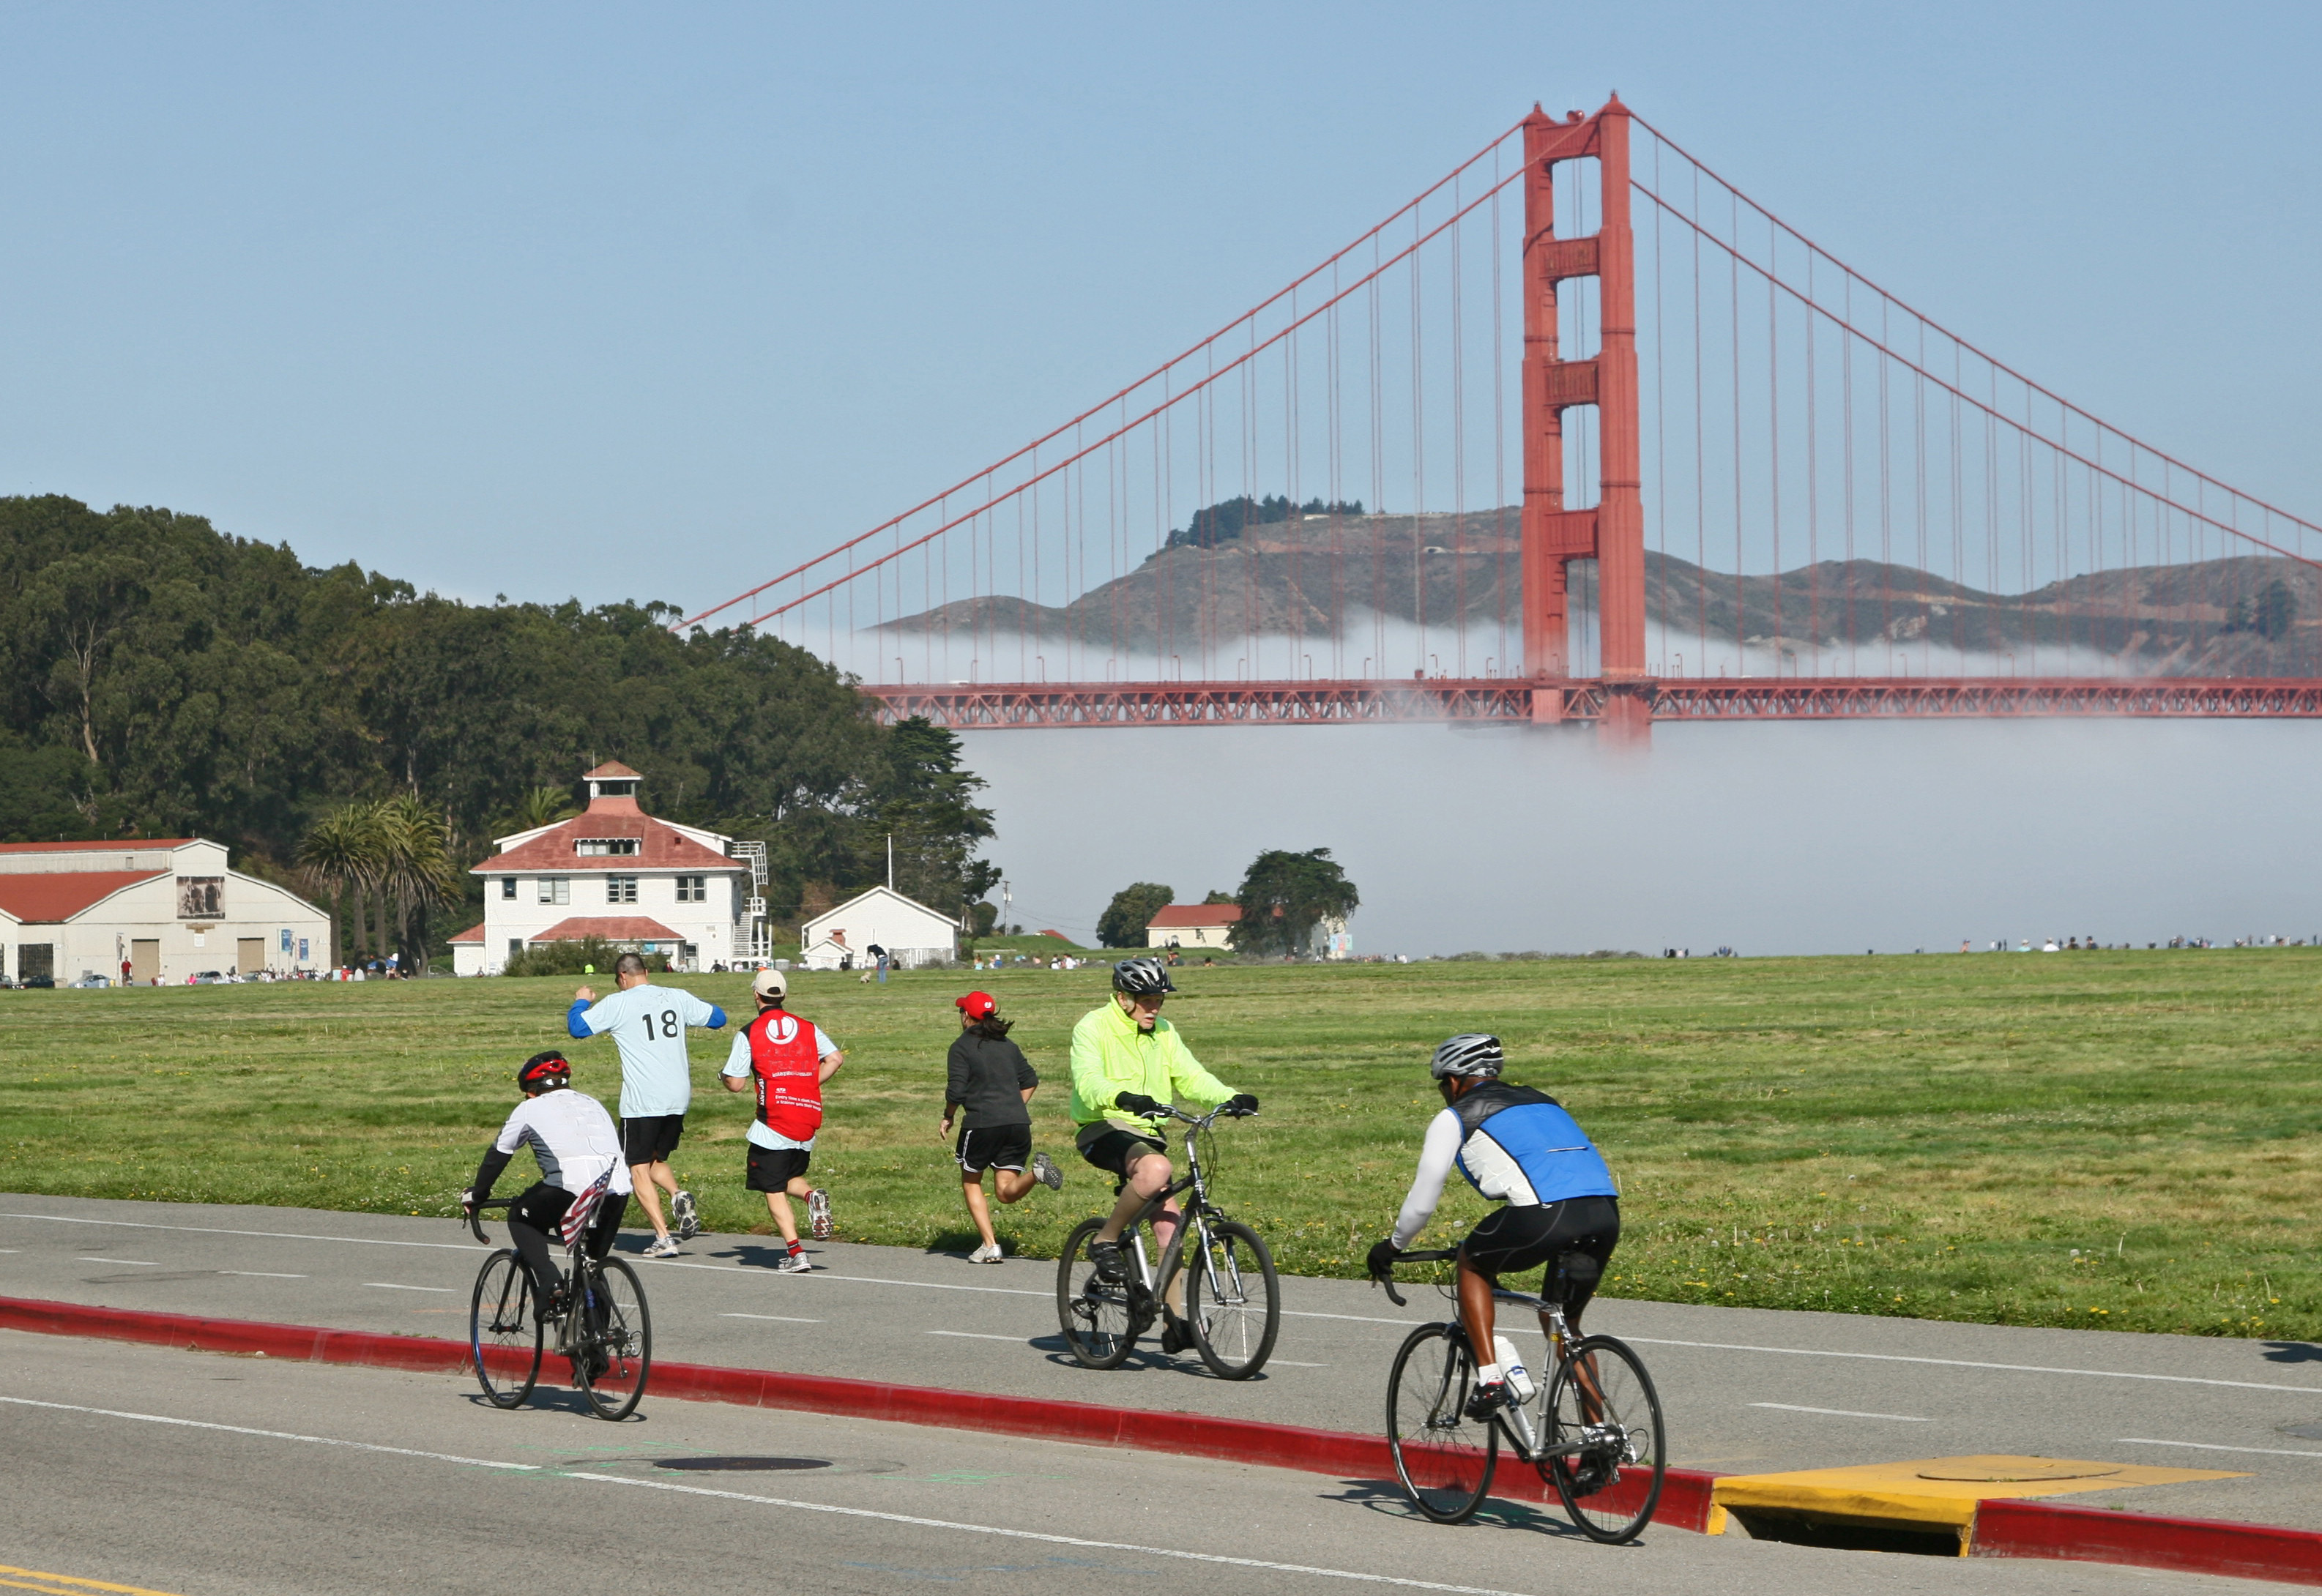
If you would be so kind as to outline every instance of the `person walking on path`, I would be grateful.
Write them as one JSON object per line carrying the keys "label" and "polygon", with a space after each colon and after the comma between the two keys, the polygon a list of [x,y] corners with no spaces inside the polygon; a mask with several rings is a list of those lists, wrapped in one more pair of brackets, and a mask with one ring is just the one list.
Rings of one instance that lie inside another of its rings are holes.
{"label": "person walking on path", "polygon": [[827,1238],[831,1229],[827,1193],[809,1187],[805,1177],[823,1115],[822,1086],[844,1065],[844,1054],[828,1033],[784,1009],[788,984],[784,973],[770,968],[757,972],[751,985],[759,1013],[736,1037],[721,1076],[724,1087],[734,1093],[755,1088],[756,1111],[747,1132],[746,1181],[749,1190],[764,1193],[771,1217],[785,1244],[786,1255],[775,1267],[781,1272],[806,1272],[811,1269],[800,1243],[790,1198],[807,1200],[810,1227],[817,1239]]}
{"label": "person walking on path", "polygon": [[[623,952],[614,964],[617,990],[599,1002],[590,986],[580,986],[567,1017],[569,1035],[577,1039],[611,1033],[623,1067],[619,1107],[624,1154],[638,1198],[656,1234],[644,1255],[665,1259],[678,1254],[680,1243],[699,1234],[697,1206],[690,1191],[681,1189],[668,1163],[681,1138],[692,1091],[685,1027],[722,1028],[727,1021],[723,1010],[685,990],[652,984],[642,955]],[[672,1237],[658,1199],[661,1191],[669,1193],[678,1234]]]}
{"label": "person walking on path", "polygon": [[1063,1174],[1045,1153],[1033,1153],[1029,1104],[1040,1078],[1008,1034],[1013,1023],[996,1017],[996,1001],[985,992],[974,991],[955,1000],[963,1028],[949,1048],[942,1136],[950,1140],[955,1116],[964,1113],[955,1150],[960,1170],[964,1201],[983,1241],[970,1255],[970,1263],[997,1264],[1004,1255],[992,1225],[983,1183],[984,1170],[992,1171],[994,1194],[1002,1204],[1014,1204],[1040,1184],[1061,1190]]}

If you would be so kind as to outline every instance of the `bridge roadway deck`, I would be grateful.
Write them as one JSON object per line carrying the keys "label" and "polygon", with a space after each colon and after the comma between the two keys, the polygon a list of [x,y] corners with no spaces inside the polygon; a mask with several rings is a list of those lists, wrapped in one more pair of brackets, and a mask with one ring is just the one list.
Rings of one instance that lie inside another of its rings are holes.
{"label": "bridge roadway deck", "polygon": [[[1756,1473],[1971,1454],[2024,1454],[2250,1473],[2247,1478],[2125,1491],[2081,1499],[2105,1507],[2322,1528],[2322,1443],[2290,1432],[2322,1423],[2322,1345],[2003,1327],[1600,1300],[1588,1324],[1636,1343],[1657,1378],[1668,1418],[1673,1464],[1728,1473]],[[760,1237],[705,1235],[672,1262],[640,1263],[654,1310],[658,1353],[670,1358],[1376,1432],[1389,1360],[1406,1326],[1445,1316],[1449,1306],[1423,1286],[1403,1311],[1360,1282],[1297,1278],[1284,1281],[1285,1320],[1274,1361],[1261,1379],[1234,1384],[1213,1379],[1194,1357],[1140,1352],[1117,1372],[1090,1372],[1073,1362],[1056,1329],[1053,1263],[1026,1260],[978,1267],[954,1254],[840,1244],[809,1244],[816,1273],[776,1275],[772,1245]],[[296,1209],[143,1203],[0,1194],[0,1295],[452,1337],[464,1335],[468,1290],[483,1252],[453,1221]],[[1537,1330],[1522,1330],[1520,1347],[1540,1348]],[[632,1255],[646,1238],[629,1232],[621,1244]]]}

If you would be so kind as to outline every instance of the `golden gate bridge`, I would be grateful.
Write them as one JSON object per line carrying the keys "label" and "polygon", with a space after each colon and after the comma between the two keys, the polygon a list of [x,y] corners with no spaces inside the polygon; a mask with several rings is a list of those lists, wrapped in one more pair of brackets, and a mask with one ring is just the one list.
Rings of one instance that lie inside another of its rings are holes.
{"label": "golden gate bridge", "polygon": [[1213,333],[1032,442],[882,523],[680,625],[746,625],[810,649],[855,678],[889,719],[920,714],[952,727],[1478,721],[1593,724],[1613,742],[1642,742],[1653,722],[1950,716],[2315,716],[2322,707],[2322,527],[2227,486],[2048,389],[1843,264],[1614,98],[1592,115],[1532,113],[1348,246]]}

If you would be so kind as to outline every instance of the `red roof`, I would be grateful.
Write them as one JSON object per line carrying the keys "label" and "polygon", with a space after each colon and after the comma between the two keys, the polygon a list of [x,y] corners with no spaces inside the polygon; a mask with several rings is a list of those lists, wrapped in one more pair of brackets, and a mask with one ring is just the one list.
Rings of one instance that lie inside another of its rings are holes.
{"label": "red roof", "polygon": [[679,934],[648,917],[572,917],[526,939],[531,943],[576,942],[593,936],[612,942],[649,940],[677,941]]}
{"label": "red roof", "polygon": [[481,922],[475,926],[447,939],[453,944],[476,944],[480,945],[484,940],[485,926]]}
{"label": "red roof", "polygon": [[70,918],[123,888],[166,875],[167,871],[55,871],[27,873],[0,873],[0,909],[23,922],[60,922]]}
{"label": "red roof", "polygon": [[[641,870],[740,871],[747,866],[699,843],[640,810],[633,798],[601,797],[593,800],[586,812],[480,863],[471,873],[564,873],[591,871],[626,872]],[[635,853],[583,855],[575,853],[576,843],[584,840],[635,839],[640,846]]]}
{"label": "red roof", "polygon": [[187,845],[198,840],[194,838],[149,839],[119,838],[79,841],[0,844],[0,853],[50,853],[69,852],[115,853],[155,849],[172,849]]}
{"label": "red roof", "polygon": [[616,760],[602,764],[586,772],[583,779],[633,779],[641,780],[641,774]]}
{"label": "red roof", "polygon": [[1241,917],[1241,907],[1233,904],[1207,904],[1203,905],[1170,905],[1158,911],[1148,923],[1148,928],[1206,927],[1233,925]]}

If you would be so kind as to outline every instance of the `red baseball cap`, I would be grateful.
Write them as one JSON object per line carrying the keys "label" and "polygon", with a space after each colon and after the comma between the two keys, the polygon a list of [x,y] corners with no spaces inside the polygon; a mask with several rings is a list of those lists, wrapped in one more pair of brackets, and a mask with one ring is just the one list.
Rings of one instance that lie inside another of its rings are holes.
{"label": "red baseball cap", "polygon": [[981,1019],[992,1014],[996,1009],[996,1001],[988,994],[979,990],[971,992],[956,999],[955,1004],[971,1019]]}

